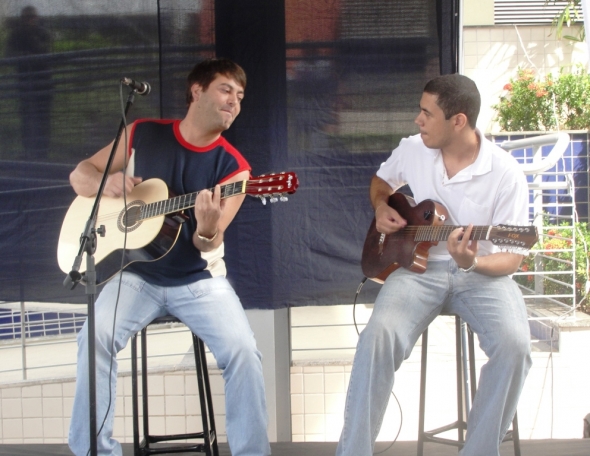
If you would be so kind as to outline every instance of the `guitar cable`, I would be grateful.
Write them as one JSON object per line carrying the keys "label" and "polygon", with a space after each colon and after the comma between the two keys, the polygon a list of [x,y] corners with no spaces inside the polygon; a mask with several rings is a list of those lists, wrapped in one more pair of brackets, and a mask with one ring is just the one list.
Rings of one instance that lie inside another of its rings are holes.
{"label": "guitar cable", "polygon": [[[396,401],[400,414],[400,422],[398,430],[396,435],[394,439],[387,447],[380,451],[372,454],[376,455],[381,454],[389,450],[396,442],[399,437],[402,428],[403,422],[403,411],[400,403],[392,389],[391,394]],[[356,306],[358,297],[364,285],[368,278],[365,276],[361,281],[357,288],[353,304],[353,320],[356,332],[359,337],[360,333],[356,319]]]}
{"label": "guitar cable", "polygon": [[[116,321],[117,311],[119,303],[124,265],[125,254],[127,239],[127,230],[124,231],[123,251],[121,258],[121,266],[119,272],[119,281],[113,316],[111,339],[111,354],[108,379],[109,377],[109,395],[108,406],[103,419],[102,420],[100,427],[97,431],[97,439],[103,429],[110,411],[112,402],[112,385],[111,378],[115,355],[114,336],[115,338]],[[124,181],[127,169],[127,152],[128,148],[127,133],[127,122],[123,100],[123,82],[121,82],[119,87],[120,91],[120,98],[123,126],[124,124],[124,144],[125,158],[123,162],[123,166],[122,175]],[[127,220],[127,209],[126,186],[123,184],[123,199],[125,215],[125,220]],[[88,448],[87,456],[91,453],[91,448]]]}

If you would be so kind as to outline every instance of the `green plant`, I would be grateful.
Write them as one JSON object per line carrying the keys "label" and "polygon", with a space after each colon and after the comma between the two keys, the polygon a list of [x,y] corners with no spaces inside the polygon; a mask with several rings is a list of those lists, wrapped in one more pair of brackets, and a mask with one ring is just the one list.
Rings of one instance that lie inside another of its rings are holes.
{"label": "green plant", "polygon": [[558,129],[576,130],[590,128],[590,76],[582,66],[576,66],[569,72],[562,69],[556,77],[550,74],[540,78],[536,77],[534,70],[518,68],[516,77],[511,79],[504,87],[505,93],[500,96],[499,103],[492,106],[496,113],[496,120],[503,131],[546,131]]}
{"label": "green plant", "polygon": [[[572,248],[573,233],[571,227],[557,226],[547,228],[537,244],[532,248],[538,252],[527,255],[522,262],[519,272],[515,277],[517,283],[534,291],[535,286],[535,276],[533,272],[546,272],[542,277],[543,294],[552,296],[557,295],[572,295],[575,290],[575,304],[580,306],[583,311],[590,312],[590,306],[587,285],[590,279],[587,248],[590,244],[590,230],[588,224],[584,222],[577,222],[575,226],[575,249]],[[575,284],[572,283],[571,272],[573,256],[575,250]],[[561,297],[554,298],[568,305],[572,305],[571,298]]]}
{"label": "green plant", "polygon": [[[571,27],[572,22],[582,22],[582,9],[581,0],[568,0],[559,13],[553,18],[552,25],[556,32],[556,37],[559,39],[564,38],[572,41],[581,42],[585,41],[585,29],[582,25],[578,32],[578,36],[567,35],[563,35],[563,26]],[[559,0],[547,0],[546,3],[550,2],[554,4]]]}
{"label": "green plant", "polygon": [[573,67],[572,72],[566,73],[563,69],[555,83],[554,90],[556,97],[556,104],[560,109],[560,117],[565,128],[573,130],[580,129],[587,129],[590,125],[590,76],[581,66]]}

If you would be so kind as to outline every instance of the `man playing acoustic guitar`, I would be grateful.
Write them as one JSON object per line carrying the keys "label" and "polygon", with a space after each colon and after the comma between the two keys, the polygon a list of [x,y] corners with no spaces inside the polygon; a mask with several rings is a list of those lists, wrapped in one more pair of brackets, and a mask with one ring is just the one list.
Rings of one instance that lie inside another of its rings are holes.
{"label": "man playing acoustic guitar", "polygon": [[[417,203],[432,199],[447,208],[448,216],[437,222],[460,226],[450,232],[448,239],[430,248],[426,270],[421,273],[400,267],[387,277],[376,300],[371,318],[359,338],[348,390],[343,428],[337,451],[337,456],[371,456],[394,382],[394,373],[409,356],[418,338],[440,312],[459,315],[479,337],[480,346],[489,359],[482,371],[476,396],[469,417],[465,444],[461,452],[463,456],[499,456],[499,446],[514,416],[522,387],[531,364],[529,329],[524,301],[516,283],[509,277],[521,264],[522,254],[500,251],[491,242],[470,240],[473,225],[495,225],[503,223],[524,224],[528,223],[528,189],[526,180],[513,157],[487,140],[475,126],[480,107],[480,95],[474,82],[464,76],[456,74],[437,77],[426,84],[420,103],[420,112],[415,120],[421,134],[404,139],[378,171],[371,182],[370,197],[375,210],[376,230],[384,236],[403,231],[409,223],[389,204],[389,197],[402,185],[408,184]],[[425,213],[424,218],[437,218],[439,214]]]}
{"label": "man playing acoustic guitar", "polygon": [[[239,299],[226,278],[211,271],[210,263],[200,252],[211,252],[220,247],[226,230],[243,202],[244,195],[221,200],[220,185],[249,179],[250,167],[244,157],[221,136],[238,115],[246,84],[246,75],[241,67],[227,59],[210,59],[197,64],[188,76],[187,96],[188,112],[182,120],[137,120],[128,130],[129,149],[125,151],[125,140],[119,143],[104,193],[108,197],[122,197],[124,192],[130,193],[144,178],[160,178],[177,196],[198,191],[193,210],[186,211],[188,216],[172,249],[158,261],[132,263],[120,274],[116,274],[105,286],[96,303],[96,362],[98,455],[122,455],[121,444],[112,438],[117,374],[115,354],[125,347],[130,337],[158,317],[170,314],[176,316],[206,343],[223,372],[225,382],[226,428],[232,455],[270,455],[267,433],[267,417],[261,360],[253,334]],[[88,415],[89,411],[87,325],[79,333],[77,383],[69,439],[70,448],[78,456],[88,455],[90,445]],[[77,195],[89,196],[96,194],[113,144],[78,164],[69,179]],[[135,178],[123,173],[125,162],[134,149]]]}

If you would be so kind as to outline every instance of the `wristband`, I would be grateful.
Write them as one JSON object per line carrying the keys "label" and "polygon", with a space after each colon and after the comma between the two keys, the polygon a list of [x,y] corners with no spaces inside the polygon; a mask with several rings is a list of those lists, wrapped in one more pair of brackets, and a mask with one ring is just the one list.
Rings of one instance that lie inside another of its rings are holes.
{"label": "wristband", "polygon": [[473,272],[472,271],[476,268],[478,263],[477,258],[478,257],[475,257],[472,265],[468,268],[463,268],[459,267],[459,270],[465,273]]}
{"label": "wristband", "polygon": [[196,233],[198,238],[203,241],[209,243],[215,240],[218,234],[218,230],[216,230],[213,236],[209,238],[201,235],[199,233],[197,229]]}

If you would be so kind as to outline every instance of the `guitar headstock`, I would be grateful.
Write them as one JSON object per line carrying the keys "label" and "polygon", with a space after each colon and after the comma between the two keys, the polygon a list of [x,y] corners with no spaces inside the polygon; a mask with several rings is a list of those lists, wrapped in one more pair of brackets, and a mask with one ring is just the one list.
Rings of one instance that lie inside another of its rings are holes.
{"label": "guitar headstock", "polygon": [[489,236],[489,240],[495,245],[503,249],[516,253],[527,254],[529,249],[538,241],[538,232],[536,227],[532,225],[523,226],[511,225],[500,225],[492,227]]}
{"label": "guitar headstock", "polygon": [[288,201],[286,194],[294,194],[299,184],[297,176],[294,172],[281,172],[261,175],[257,177],[253,177],[246,182],[246,188],[245,193],[254,197],[260,198],[264,205],[267,197],[271,203],[278,201]]}

